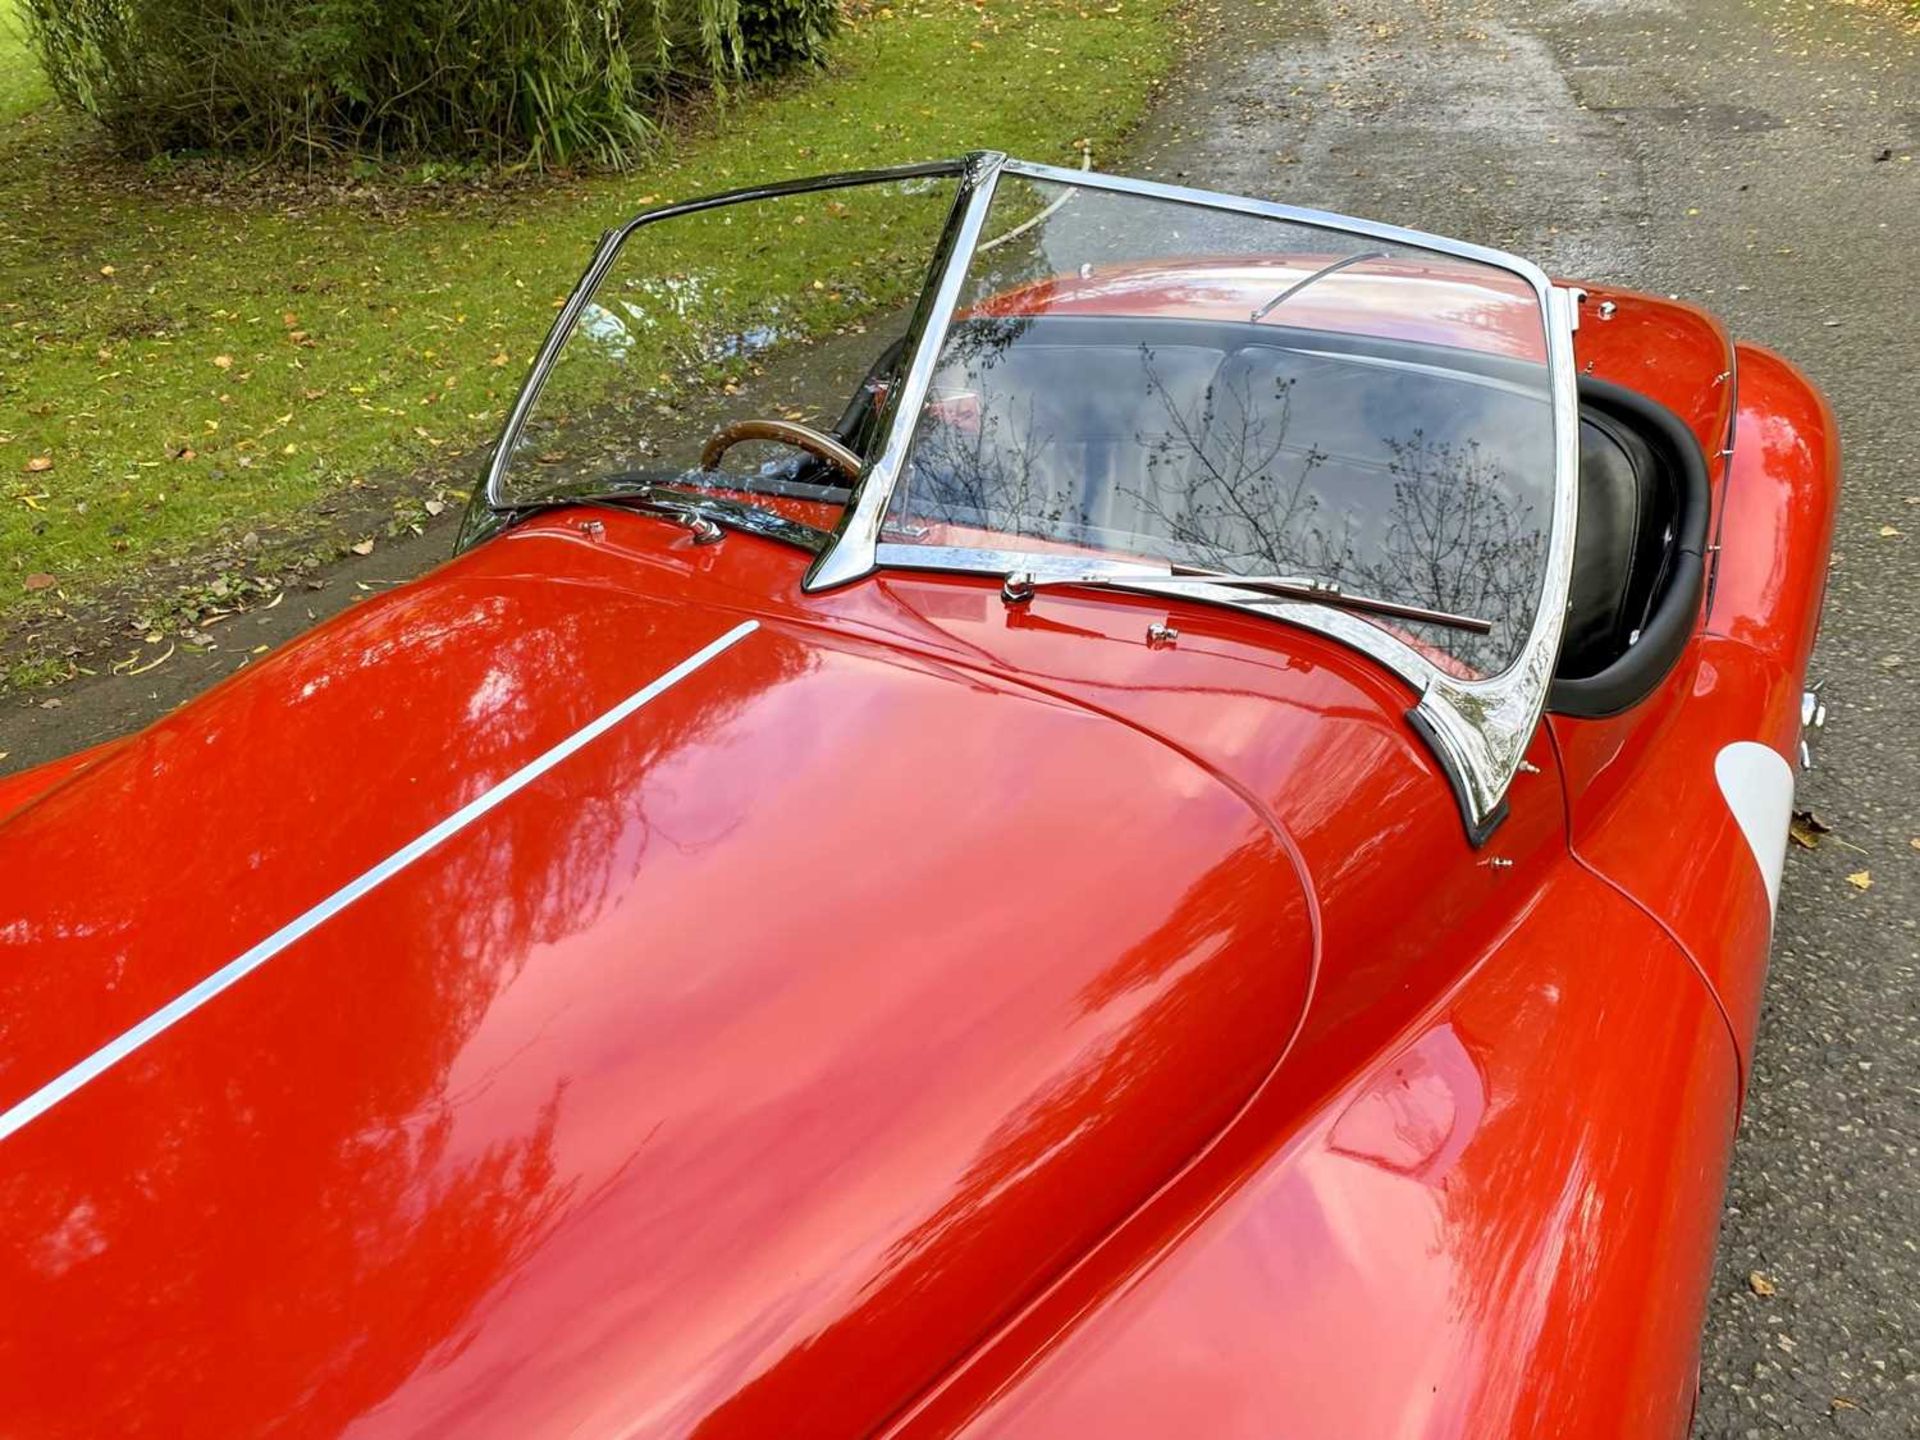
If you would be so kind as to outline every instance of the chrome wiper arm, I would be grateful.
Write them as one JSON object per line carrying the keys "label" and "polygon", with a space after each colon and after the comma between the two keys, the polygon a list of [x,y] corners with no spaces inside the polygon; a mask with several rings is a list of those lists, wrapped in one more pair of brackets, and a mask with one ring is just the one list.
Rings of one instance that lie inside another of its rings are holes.
{"label": "chrome wiper arm", "polygon": [[1348,592],[1332,580],[1309,576],[1250,576],[1175,564],[1165,570],[1111,568],[1041,575],[1023,571],[1007,575],[1002,595],[1010,604],[1029,599],[1036,589],[1066,586],[1111,588],[1152,593],[1179,593],[1198,586],[1236,589],[1284,599],[1326,604],[1338,608],[1484,634],[1492,631],[1492,621],[1422,606]]}

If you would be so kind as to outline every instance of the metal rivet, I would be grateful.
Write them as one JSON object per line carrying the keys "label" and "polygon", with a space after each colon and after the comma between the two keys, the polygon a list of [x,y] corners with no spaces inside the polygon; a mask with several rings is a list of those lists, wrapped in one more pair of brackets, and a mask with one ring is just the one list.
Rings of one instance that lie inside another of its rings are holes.
{"label": "metal rivet", "polygon": [[1616,312],[1617,304],[1609,299],[1600,303],[1598,310],[1598,315],[1601,320],[1610,320]]}

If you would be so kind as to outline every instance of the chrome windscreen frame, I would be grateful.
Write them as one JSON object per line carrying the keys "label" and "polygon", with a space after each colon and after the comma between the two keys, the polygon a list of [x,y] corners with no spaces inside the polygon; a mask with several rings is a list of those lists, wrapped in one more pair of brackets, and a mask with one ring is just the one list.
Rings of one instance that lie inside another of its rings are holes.
{"label": "chrome windscreen frame", "polygon": [[882,418],[883,447],[865,470],[832,541],[811,566],[802,588],[813,592],[849,583],[885,567],[1007,574],[1085,571],[1085,557],[1053,559],[1024,550],[953,549],[886,542],[882,530],[999,177],[1009,174],[1066,186],[1108,191],[1304,225],[1427,249],[1506,270],[1525,281],[1538,298],[1547,347],[1554,434],[1553,506],[1539,607],[1516,660],[1498,676],[1466,681],[1444,671],[1414,647],[1354,614],[1322,605],[1250,597],[1229,587],[1184,586],[1183,597],[1260,613],[1319,633],[1370,656],[1407,682],[1419,696],[1407,718],[1437,756],[1455,792],[1469,838],[1481,845],[1505,814],[1507,793],[1542,717],[1561,642],[1571,578],[1577,510],[1578,410],[1572,341],[1576,300],[1529,261],[1499,251],[1417,231],[1271,202],[1015,160],[996,151],[968,156],[966,183],[928,295],[909,332],[912,359]]}
{"label": "chrome windscreen frame", "polygon": [[508,494],[503,481],[525,424],[562,347],[627,240],[639,229],[667,219],[759,199],[923,177],[957,179],[956,196],[906,333],[907,369],[885,398],[879,420],[880,448],[865,465],[838,524],[806,573],[802,589],[814,593],[857,581],[883,568],[1045,576],[1086,570],[1085,557],[1052,557],[1025,550],[962,549],[887,543],[881,528],[908,457],[937,364],[1001,175],[1174,202],[1414,246],[1503,269],[1523,279],[1538,297],[1546,339],[1554,434],[1553,506],[1539,607],[1516,660],[1498,676],[1465,681],[1439,668],[1420,651],[1354,613],[1320,605],[1249,595],[1230,586],[1182,586],[1181,597],[1253,612],[1319,633],[1372,658],[1405,681],[1419,697],[1407,718],[1436,756],[1454,789],[1470,840],[1481,845],[1506,812],[1506,794],[1541,720],[1561,642],[1573,560],[1577,501],[1578,410],[1572,340],[1578,300],[1523,258],[1440,236],[1289,205],[1022,161],[989,150],[953,160],[817,177],[737,190],[649,210],[604,235],[588,268],[559,312],[505,425],[460,539],[465,547],[525,515]]}

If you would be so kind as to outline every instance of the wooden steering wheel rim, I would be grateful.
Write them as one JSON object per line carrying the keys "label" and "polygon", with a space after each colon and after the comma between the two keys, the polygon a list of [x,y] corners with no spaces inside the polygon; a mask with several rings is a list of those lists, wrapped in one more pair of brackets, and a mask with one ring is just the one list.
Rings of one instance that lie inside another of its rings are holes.
{"label": "wooden steering wheel rim", "polygon": [[714,471],[728,449],[746,440],[769,440],[789,445],[807,452],[838,470],[850,481],[858,479],[862,464],[860,457],[834,438],[808,426],[785,420],[765,418],[749,418],[731,422],[717,429],[704,444],[699,464],[703,471]]}

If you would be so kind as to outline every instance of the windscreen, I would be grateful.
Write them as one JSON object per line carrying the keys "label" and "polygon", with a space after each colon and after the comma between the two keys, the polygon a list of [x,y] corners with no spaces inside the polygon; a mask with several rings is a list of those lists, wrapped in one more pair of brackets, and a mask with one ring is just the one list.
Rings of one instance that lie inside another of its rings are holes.
{"label": "windscreen", "polygon": [[745,422],[772,421],[805,427],[863,458],[873,438],[876,410],[900,362],[904,332],[952,205],[956,182],[948,177],[918,177],[741,200],[640,225],[621,245],[572,325],[532,404],[501,477],[501,508],[540,503],[557,495],[651,483],[765,494],[842,494],[853,478],[849,468],[789,440],[733,439]]}
{"label": "windscreen", "polygon": [[1122,192],[1002,175],[880,536],[889,547],[1070,554],[1097,559],[1162,561],[1243,575],[1315,577],[1354,592],[1489,622],[1487,633],[1384,620],[1461,676],[1498,674],[1519,654],[1540,599],[1554,496],[1555,452],[1544,323],[1538,294],[1522,276],[1490,264],[1330,229]]}

